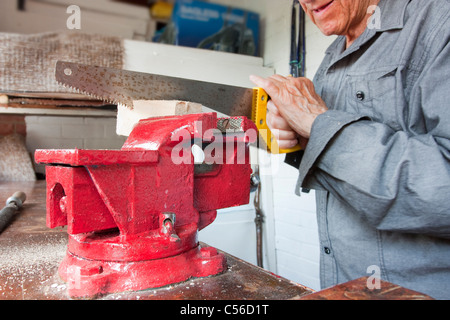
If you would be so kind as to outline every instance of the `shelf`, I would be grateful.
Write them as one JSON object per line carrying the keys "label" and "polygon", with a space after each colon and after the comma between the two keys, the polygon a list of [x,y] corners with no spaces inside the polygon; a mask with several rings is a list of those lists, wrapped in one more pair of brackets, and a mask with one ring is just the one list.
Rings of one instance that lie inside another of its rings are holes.
{"label": "shelf", "polygon": [[98,108],[69,107],[61,107],[41,105],[26,105],[9,104],[11,105],[0,104],[0,114],[14,114],[37,115],[69,116],[109,117],[117,117],[117,110],[113,110]]}

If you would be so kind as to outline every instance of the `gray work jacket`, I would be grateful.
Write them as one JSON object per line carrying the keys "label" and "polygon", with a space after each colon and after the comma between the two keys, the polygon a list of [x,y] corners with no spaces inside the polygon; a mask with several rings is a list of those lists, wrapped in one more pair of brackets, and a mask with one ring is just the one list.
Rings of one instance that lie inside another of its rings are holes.
{"label": "gray work jacket", "polygon": [[382,279],[439,298],[450,299],[450,43],[450,0],[381,0],[378,6],[379,21],[372,21],[361,36],[346,50],[344,37],[338,37],[328,49],[314,80],[317,92],[324,100],[330,110],[317,117],[313,125],[310,139],[300,164],[296,193],[300,195],[300,187],[316,189],[317,212],[321,250],[321,284],[323,288],[364,276],[376,278],[378,270]]}

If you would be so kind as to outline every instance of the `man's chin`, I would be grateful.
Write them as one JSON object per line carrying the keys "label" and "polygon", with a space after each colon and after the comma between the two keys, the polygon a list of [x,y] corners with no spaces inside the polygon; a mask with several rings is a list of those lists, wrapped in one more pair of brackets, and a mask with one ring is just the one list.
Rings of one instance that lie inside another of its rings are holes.
{"label": "man's chin", "polygon": [[326,36],[339,35],[339,33],[333,25],[327,24],[321,25],[323,24],[319,24],[317,25],[320,31]]}

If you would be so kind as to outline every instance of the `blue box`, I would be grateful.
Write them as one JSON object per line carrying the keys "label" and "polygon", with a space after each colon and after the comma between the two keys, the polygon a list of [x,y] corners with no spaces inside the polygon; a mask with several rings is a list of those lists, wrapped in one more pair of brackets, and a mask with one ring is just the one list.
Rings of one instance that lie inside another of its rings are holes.
{"label": "blue box", "polygon": [[237,8],[195,0],[177,0],[174,6],[170,23],[164,28],[162,33],[154,37],[154,41],[157,42],[190,47],[200,48],[248,55],[259,56],[259,15],[253,12]]}

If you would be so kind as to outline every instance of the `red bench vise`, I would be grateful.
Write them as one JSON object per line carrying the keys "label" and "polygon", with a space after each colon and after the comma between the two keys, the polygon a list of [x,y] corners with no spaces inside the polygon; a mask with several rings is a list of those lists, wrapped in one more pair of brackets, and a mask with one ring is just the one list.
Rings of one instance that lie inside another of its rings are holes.
{"label": "red bench vise", "polygon": [[[67,225],[68,239],[67,253],[59,268],[59,274],[68,284],[68,294],[73,297],[92,297],[114,292],[134,291],[163,286],[184,281],[192,277],[203,277],[219,274],[227,269],[225,256],[212,247],[199,247],[198,231],[215,221],[217,209],[247,204],[249,202],[251,167],[249,159],[249,144],[256,140],[256,128],[252,122],[244,117],[218,119],[215,113],[190,115],[161,117],[142,120],[137,124],[120,150],[37,150],[35,154],[36,163],[46,163],[47,203],[47,227],[52,228]],[[194,163],[190,147],[199,143],[205,151],[205,161],[199,165]],[[233,122],[234,130],[228,130]]]}

